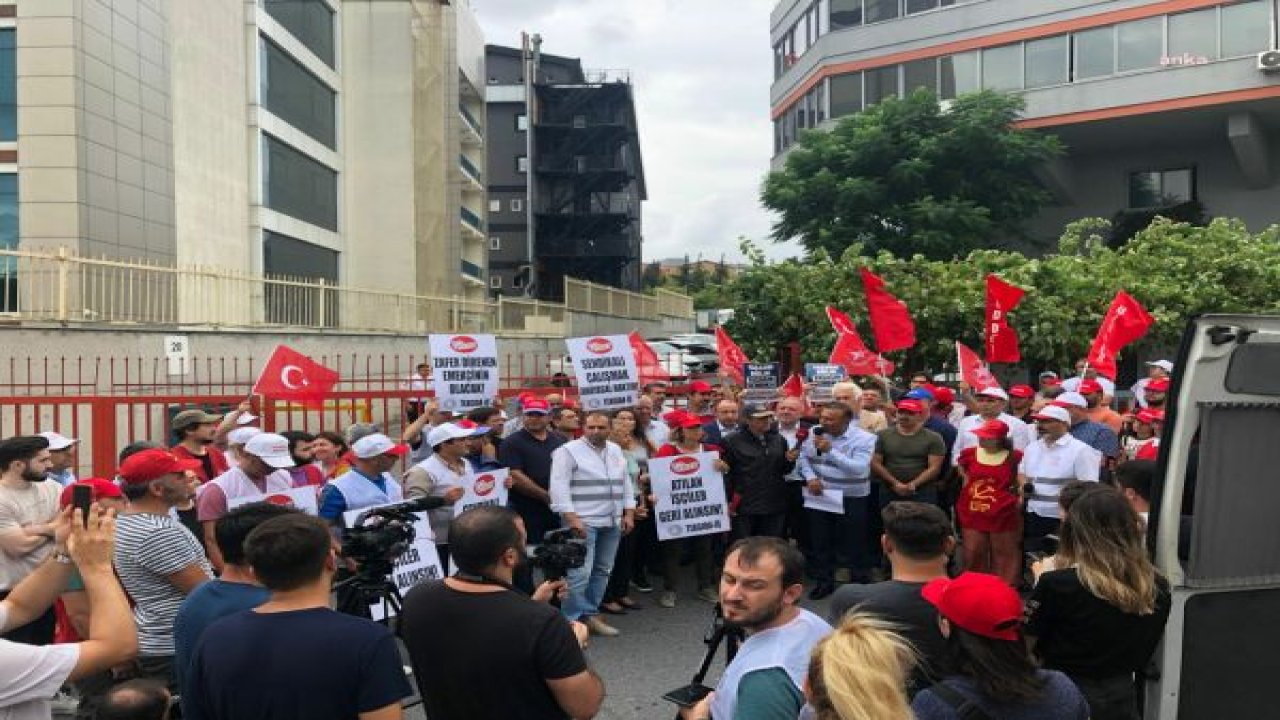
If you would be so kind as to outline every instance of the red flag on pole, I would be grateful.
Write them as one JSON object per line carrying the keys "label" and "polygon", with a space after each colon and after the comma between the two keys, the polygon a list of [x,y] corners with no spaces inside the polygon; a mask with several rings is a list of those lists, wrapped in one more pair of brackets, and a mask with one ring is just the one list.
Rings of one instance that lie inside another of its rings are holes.
{"label": "red flag on pole", "polygon": [[915,328],[907,306],[886,290],[884,281],[866,268],[859,268],[867,301],[869,315],[877,350],[882,353],[911,347],[916,343]]}
{"label": "red flag on pole", "polygon": [[743,374],[743,365],[750,362],[749,358],[721,327],[717,326],[715,330],[719,367],[720,372],[728,373],[740,387],[744,383]]}
{"label": "red flag on pole", "polygon": [[284,345],[279,345],[273,352],[254,385],[252,392],[278,399],[300,402],[309,407],[321,406],[340,378],[339,373],[316,362],[304,355]]}
{"label": "red flag on pole", "polygon": [[975,351],[961,343],[956,341],[956,348],[959,367],[962,380],[968,384],[974,391],[992,387],[999,387],[1000,383]]}
{"label": "red flag on pole", "polygon": [[1022,289],[1007,283],[994,274],[988,274],[986,278],[986,322],[984,328],[984,336],[987,362],[992,363],[1000,362],[1015,363],[1021,361],[1017,333],[1008,323],[1007,314],[1019,304],[1025,293]]}
{"label": "red flag on pole", "polygon": [[638,332],[634,331],[629,334],[629,343],[633,351],[640,380],[642,385],[657,382],[670,382],[670,374],[663,366],[655,351],[645,342]]}
{"label": "red flag on pole", "polygon": [[858,333],[855,325],[849,316],[833,306],[826,306],[826,313],[837,334],[837,340],[827,362],[844,366],[850,375],[886,375],[894,370],[894,363],[869,350]]}
{"label": "red flag on pole", "polygon": [[1103,320],[1087,356],[1088,365],[1097,370],[1098,374],[1114,379],[1117,373],[1115,359],[1121,348],[1142,337],[1155,321],[1137,300],[1121,289],[1113,300],[1108,311]]}
{"label": "red flag on pole", "polygon": [[802,379],[797,373],[792,373],[786,381],[781,385],[779,390],[782,397],[804,397],[804,384]]}

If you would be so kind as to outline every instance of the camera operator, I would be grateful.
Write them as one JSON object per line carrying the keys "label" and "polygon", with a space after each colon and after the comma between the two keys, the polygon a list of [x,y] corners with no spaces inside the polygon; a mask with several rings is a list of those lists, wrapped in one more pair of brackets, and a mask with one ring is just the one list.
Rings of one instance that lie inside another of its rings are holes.
{"label": "camera operator", "polygon": [[815,614],[798,606],[803,591],[804,561],[802,554],[785,541],[774,537],[758,536],[738,541],[728,551],[720,584],[720,601],[725,622],[744,629],[748,637],[725,670],[713,694],[680,712],[682,720],[731,720],[749,716],[739,712],[738,708],[749,709],[752,720],[793,720],[805,704],[802,689],[814,646],[832,631],[832,627]]}
{"label": "camera operator", "polygon": [[427,715],[434,720],[503,720],[516,717],[533,720],[593,717],[599,710],[604,694],[603,682],[587,666],[582,651],[588,635],[585,625],[567,622],[548,602],[555,596],[564,596],[568,587],[564,580],[543,582],[531,599],[511,588],[515,569],[525,561],[525,530],[520,516],[503,507],[478,507],[454,519],[450,526],[451,548],[458,572],[448,579],[420,584],[410,591],[404,601],[401,629]]}

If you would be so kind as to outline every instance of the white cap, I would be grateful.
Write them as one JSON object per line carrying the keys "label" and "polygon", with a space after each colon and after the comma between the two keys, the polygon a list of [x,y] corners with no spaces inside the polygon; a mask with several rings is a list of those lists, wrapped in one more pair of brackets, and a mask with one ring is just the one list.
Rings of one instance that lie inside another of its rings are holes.
{"label": "white cap", "polygon": [[49,450],[54,451],[59,451],[69,448],[77,443],[77,439],[66,437],[56,432],[50,431],[38,433],[39,435],[47,440],[49,444]]}
{"label": "white cap", "polygon": [[477,434],[475,429],[464,428],[454,423],[443,423],[431,430],[427,439],[428,445],[433,448],[447,441],[454,439],[471,437]]}
{"label": "white cap", "polygon": [[244,453],[257,457],[272,467],[277,468],[288,468],[296,465],[289,451],[289,441],[282,436],[274,433],[257,432],[244,444]]}
{"label": "white cap", "polygon": [[1163,368],[1166,372],[1173,373],[1174,365],[1170,360],[1161,359],[1162,360],[1149,361],[1145,363],[1148,366],[1153,366]]}
{"label": "white cap", "polygon": [[239,445],[245,445],[253,438],[258,435],[262,434],[262,430],[256,427],[239,427],[230,431],[227,436],[228,444]]}
{"label": "white cap", "polygon": [[1087,408],[1088,404],[1083,395],[1077,392],[1064,392],[1054,398],[1052,402],[1059,405],[1068,405],[1079,408]]}
{"label": "white cap", "polygon": [[386,454],[403,455],[409,450],[407,445],[394,443],[383,433],[374,433],[363,437],[352,444],[352,451],[358,459],[367,459]]}
{"label": "white cap", "polygon": [[1032,416],[1035,419],[1054,420],[1069,424],[1071,419],[1068,411],[1064,408],[1050,405],[1043,408]]}
{"label": "white cap", "polygon": [[248,425],[258,420],[258,416],[248,412],[245,412],[238,415],[235,422],[241,426]]}
{"label": "white cap", "polygon": [[1005,390],[997,386],[991,386],[977,390],[974,394],[977,395],[1000,398],[1007,401],[1009,397]]}

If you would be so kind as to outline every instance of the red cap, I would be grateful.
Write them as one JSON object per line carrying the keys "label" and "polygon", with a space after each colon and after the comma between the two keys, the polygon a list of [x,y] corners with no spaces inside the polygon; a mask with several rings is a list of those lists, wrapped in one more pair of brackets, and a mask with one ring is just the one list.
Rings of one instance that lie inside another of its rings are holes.
{"label": "red cap", "polygon": [[1023,384],[1018,384],[1010,387],[1008,393],[1011,397],[1026,398],[1033,398],[1035,395],[1035,391],[1031,386]]}
{"label": "red cap", "polygon": [[195,470],[200,467],[200,460],[182,460],[168,449],[149,449],[137,453],[127,458],[118,470],[118,474],[126,484],[133,485],[145,484],[169,474]]}
{"label": "red cap", "polygon": [[941,406],[952,405],[955,398],[953,390],[947,387],[935,385],[928,387],[934,396],[936,403]]}
{"label": "red cap", "polygon": [[1164,421],[1164,413],[1162,410],[1147,408],[1141,408],[1135,415],[1136,420],[1141,423],[1150,424],[1158,423]]}
{"label": "red cap", "polygon": [[525,414],[550,414],[550,405],[545,399],[537,397],[532,397],[522,402],[522,409]]}
{"label": "red cap", "polygon": [[926,412],[925,405],[918,400],[909,398],[898,401],[896,404],[897,410],[913,414],[918,414]]}
{"label": "red cap", "polygon": [[670,428],[700,428],[704,424],[701,418],[696,415],[687,412],[683,410],[674,410],[663,417]]}
{"label": "red cap", "polygon": [[1145,387],[1146,391],[1163,392],[1168,392],[1170,385],[1170,380],[1166,377],[1160,377],[1148,381]]}
{"label": "red cap", "polygon": [[1079,393],[1083,395],[1098,393],[1102,393],[1104,390],[1103,386],[1095,380],[1089,379],[1083,379],[1079,384],[1078,389]]}
{"label": "red cap", "polygon": [[997,419],[993,419],[987,421],[973,431],[974,435],[980,438],[987,439],[1005,438],[1009,432],[1009,426],[1004,422]]}
{"label": "red cap", "polygon": [[1062,381],[1060,378],[1052,377],[1041,378],[1040,382],[1042,386],[1058,386],[1062,385]]}
{"label": "red cap", "polygon": [[713,387],[705,381],[698,380],[689,383],[689,393],[704,393],[708,394],[713,391]]}
{"label": "red cap", "polygon": [[92,490],[92,501],[110,498],[123,498],[123,491],[115,484],[108,480],[100,478],[84,478],[64,488],[59,499],[59,507],[64,508],[68,507],[72,501],[73,492],[72,488],[78,485],[83,486],[89,486]]}
{"label": "red cap", "polygon": [[994,575],[972,572],[965,572],[953,579],[941,578],[928,582],[921,591],[922,596],[938,609],[939,613],[953,624],[971,633],[998,640],[1019,641],[1018,629],[1023,615],[1023,604],[1017,593],[1002,580]]}

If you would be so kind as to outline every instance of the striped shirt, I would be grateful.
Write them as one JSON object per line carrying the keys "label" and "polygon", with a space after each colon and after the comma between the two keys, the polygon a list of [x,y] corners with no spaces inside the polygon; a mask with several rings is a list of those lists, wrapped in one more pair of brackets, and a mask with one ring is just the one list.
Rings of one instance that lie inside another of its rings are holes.
{"label": "striped shirt", "polygon": [[1120,446],[1117,434],[1107,425],[1097,422],[1086,420],[1072,426],[1069,431],[1072,436],[1099,452],[1106,458],[1117,458],[1120,454]]}
{"label": "striped shirt", "polygon": [[850,424],[842,435],[825,434],[832,447],[828,452],[818,453],[815,443],[817,436],[812,431],[801,447],[801,453],[797,463],[799,474],[807,481],[820,478],[824,485],[841,490],[844,497],[865,497],[870,495],[870,466],[877,439],[875,435]]}
{"label": "striped shirt", "polygon": [[174,621],[185,596],[167,577],[194,564],[199,566],[212,578],[211,569],[199,542],[187,529],[167,515],[136,513],[119,516],[117,520],[114,565],[122,585],[135,604],[134,613],[138,631],[139,655],[143,657],[174,656]]}

